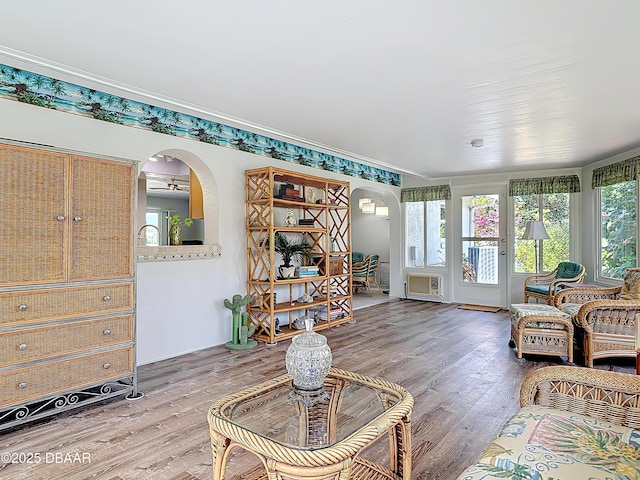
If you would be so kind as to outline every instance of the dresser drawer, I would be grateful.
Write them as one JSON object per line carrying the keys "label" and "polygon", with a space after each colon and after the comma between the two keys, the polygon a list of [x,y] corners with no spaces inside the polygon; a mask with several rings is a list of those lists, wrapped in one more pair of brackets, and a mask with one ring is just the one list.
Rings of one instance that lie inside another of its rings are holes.
{"label": "dresser drawer", "polygon": [[14,369],[0,372],[0,383],[3,387],[0,391],[0,408],[14,404],[22,403],[59,393],[103,382],[107,380],[123,377],[133,373],[133,347],[127,347],[68,359],[42,363],[34,366]]}
{"label": "dresser drawer", "polygon": [[20,363],[47,358],[59,355],[84,351],[96,348],[125,343],[133,341],[133,315],[121,315],[123,316],[108,317],[91,320],[77,321],[48,326],[28,328],[0,333],[0,367]]}
{"label": "dresser drawer", "polygon": [[33,323],[37,321],[76,317],[86,315],[125,311],[133,309],[134,302],[133,293],[133,283],[128,282],[63,288],[7,292],[0,293],[0,327],[4,325]]}

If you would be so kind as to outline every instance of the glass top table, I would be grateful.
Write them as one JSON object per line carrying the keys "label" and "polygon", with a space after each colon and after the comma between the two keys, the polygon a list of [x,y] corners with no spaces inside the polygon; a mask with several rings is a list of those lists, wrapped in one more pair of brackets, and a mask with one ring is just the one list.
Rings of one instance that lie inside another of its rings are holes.
{"label": "glass top table", "polygon": [[[413,404],[413,397],[401,386],[382,380],[332,368],[325,379],[324,388],[326,395],[310,402],[300,401],[300,395],[295,395],[290,375],[284,375],[221,398],[210,407],[208,415],[214,462],[214,480],[223,479],[231,449],[240,448],[256,455],[264,466],[264,473],[255,474],[254,479],[281,478],[338,479],[411,479],[411,436],[410,417]],[[389,467],[383,466],[361,457],[360,453],[383,435],[389,438]]]}

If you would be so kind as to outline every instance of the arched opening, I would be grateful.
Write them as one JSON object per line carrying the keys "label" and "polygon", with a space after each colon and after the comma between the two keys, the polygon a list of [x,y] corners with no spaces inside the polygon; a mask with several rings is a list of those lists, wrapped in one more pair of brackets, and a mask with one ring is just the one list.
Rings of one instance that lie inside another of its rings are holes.
{"label": "arched opening", "polygon": [[[370,189],[356,188],[351,192],[351,245],[354,263],[359,257],[374,254],[379,255],[376,277],[377,282],[370,283],[371,295],[369,295],[369,289],[354,288],[353,296],[354,308],[359,308],[373,304],[387,301],[390,287],[390,280],[389,276],[391,257],[390,249],[391,241],[390,215],[397,210],[392,204],[395,200],[385,193]],[[380,284],[380,291],[376,286]]]}
{"label": "arched opening", "polygon": [[[168,149],[153,153],[140,167],[138,181],[138,244],[145,246],[169,246],[169,223],[167,216],[178,215],[182,223],[183,246],[196,245],[216,245],[218,241],[218,189],[212,172],[201,159],[189,151],[177,149]],[[184,218],[193,218],[193,224],[188,227],[184,226]]]}

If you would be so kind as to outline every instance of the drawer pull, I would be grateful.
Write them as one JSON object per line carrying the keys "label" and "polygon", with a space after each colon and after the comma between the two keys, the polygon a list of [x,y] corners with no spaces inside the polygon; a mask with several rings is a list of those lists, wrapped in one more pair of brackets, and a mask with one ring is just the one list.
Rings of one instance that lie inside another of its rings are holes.
{"label": "drawer pull", "polygon": [[20,345],[19,343],[19,347],[18,345],[19,350],[26,350],[28,348],[27,344],[23,343],[21,343]]}
{"label": "drawer pull", "polygon": [[21,304],[18,306],[18,310],[21,312],[27,311],[28,307],[26,304]]}
{"label": "drawer pull", "polygon": [[109,369],[111,367],[110,363],[105,363],[103,366],[104,369]]}
{"label": "drawer pull", "polygon": [[27,383],[25,382],[22,382],[18,383],[18,388],[21,389],[25,389],[27,387]]}
{"label": "drawer pull", "polygon": [[111,299],[112,298],[108,295],[105,295],[103,298],[104,301],[110,301]]}
{"label": "drawer pull", "polygon": [[82,217],[80,216],[76,216],[73,218],[74,222],[80,222],[82,221]]}
{"label": "drawer pull", "polygon": [[111,330],[109,329],[105,329],[103,332],[104,335],[109,335],[111,334]]}
{"label": "drawer pull", "polygon": [[65,220],[65,216],[63,215],[59,215],[55,218],[59,221],[63,221]]}

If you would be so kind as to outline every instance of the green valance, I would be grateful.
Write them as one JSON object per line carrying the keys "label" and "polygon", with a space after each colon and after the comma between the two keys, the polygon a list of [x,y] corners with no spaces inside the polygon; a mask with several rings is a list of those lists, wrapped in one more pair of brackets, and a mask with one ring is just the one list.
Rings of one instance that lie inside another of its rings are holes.
{"label": "green valance", "polygon": [[529,195],[536,194],[571,193],[577,193],[581,191],[579,177],[576,175],[567,175],[565,176],[557,176],[530,178],[514,179],[509,181],[509,196]]}
{"label": "green valance", "polygon": [[451,199],[451,190],[449,184],[445,185],[440,185],[424,187],[408,188],[401,188],[401,202],[417,202],[439,200],[447,200]]}
{"label": "green valance", "polygon": [[623,161],[597,168],[593,171],[592,180],[592,188],[597,188],[627,181],[637,180],[640,172],[639,163],[640,165],[640,156],[637,156]]}

